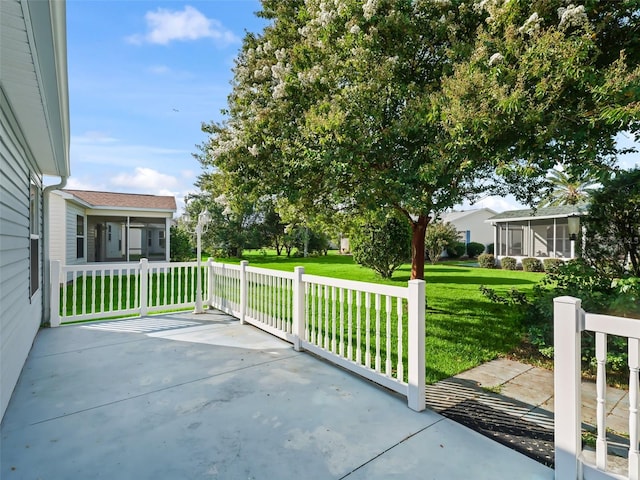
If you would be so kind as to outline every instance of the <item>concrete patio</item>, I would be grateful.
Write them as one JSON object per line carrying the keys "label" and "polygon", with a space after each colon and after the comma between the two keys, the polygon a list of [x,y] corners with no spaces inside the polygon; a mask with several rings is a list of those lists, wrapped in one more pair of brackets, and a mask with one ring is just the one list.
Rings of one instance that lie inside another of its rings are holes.
{"label": "concrete patio", "polygon": [[295,352],[290,345],[226,315],[212,312],[202,315],[176,314],[40,330],[1,426],[0,478],[7,479],[60,479],[83,478],[187,479],[206,478],[235,479],[478,479],[553,479],[553,470],[432,411],[417,413],[407,407],[406,400],[308,354]]}

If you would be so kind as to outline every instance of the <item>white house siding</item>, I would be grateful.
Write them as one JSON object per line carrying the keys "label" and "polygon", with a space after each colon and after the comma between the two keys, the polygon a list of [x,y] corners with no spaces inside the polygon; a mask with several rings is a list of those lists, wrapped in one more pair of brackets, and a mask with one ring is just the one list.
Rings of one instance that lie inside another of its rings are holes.
{"label": "white house siding", "polygon": [[[30,179],[40,180],[40,176],[35,174],[31,164],[27,159],[30,155],[26,148],[24,139],[10,110],[5,96],[0,87],[0,273],[0,290],[1,294],[0,317],[0,419],[4,414],[12,393],[41,322],[42,314],[42,287],[30,298],[30,207],[29,203]],[[42,259],[42,238],[38,257]],[[42,275],[42,263],[40,262],[40,279]],[[40,216],[40,231],[42,231],[41,214]]]}
{"label": "white house siding", "polygon": [[64,265],[66,261],[66,251],[64,237],[66,229],[66,211],[65,204],[66,202],[58,192],[54,191],[50,193],[49,210],[50,214],[49,229],[49,255],[51,260],[59,260]]}
{"label": "white house siding", "polygon": [[84,234],[86,239],[87,221],[85,211],[85,209],[67,201],[66,208],[66,264],[69,265],[84,264],[87,260],[86,254],[87,256],[86,240],[85,242],[85,250],[83,258],[77,258],[77,245],[76,241],[77,235],[77,216],[82,216],[84,219],[84,226],[85,230]]}
{"label": "white house siding", "polygon": [[486,245],[494,242],[494,234],[492,225],[485,221],[493,216],[497,213],[489,209],[483,208],[484,209],[473,210],[462,212],[451,212],[447,213],[442,216],[442,221],[452,223],[461,234],[461,241],[466,242],[466,232],[470,231],[470,242],[477,242]]}

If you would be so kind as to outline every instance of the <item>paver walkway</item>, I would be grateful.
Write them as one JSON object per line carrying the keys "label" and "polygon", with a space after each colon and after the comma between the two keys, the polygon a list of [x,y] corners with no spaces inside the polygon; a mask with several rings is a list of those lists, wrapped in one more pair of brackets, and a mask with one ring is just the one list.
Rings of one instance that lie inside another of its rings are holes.
{"label": "paver walkway", "polygon": [[[553,467],[554,461],[553,428],[554,393],[553,372],[506,359],[497,359],[427,387],[427,406],[439,413],[517,450],[546,465]],[[615,432],[628,432],[628,391],[608,387],[607,392],[607,427]],[[584,429],[593,430],[596,423],[596,396],[595,383],[582,382],[582,414]],[[628,446],[628,440],[612,433],[610,439],[611,466],[620,473],[626,471],[626,460],[620,458]]]}

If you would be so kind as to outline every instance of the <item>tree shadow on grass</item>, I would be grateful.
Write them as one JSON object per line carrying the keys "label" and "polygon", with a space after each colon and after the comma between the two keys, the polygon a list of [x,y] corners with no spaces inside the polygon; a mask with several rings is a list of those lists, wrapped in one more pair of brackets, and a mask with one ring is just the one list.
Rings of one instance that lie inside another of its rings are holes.
{"label": "tree shadow on grass", "polygon": [[536,284],[537,281],[525,279],[508,277],[494,276],[469,276],[465,275],[455,276],[437,276],[426,274],[425,279],[426,283],[441,284],[452,284],[471,285],[475,284],[479,286],[482,285],[529,285]]}

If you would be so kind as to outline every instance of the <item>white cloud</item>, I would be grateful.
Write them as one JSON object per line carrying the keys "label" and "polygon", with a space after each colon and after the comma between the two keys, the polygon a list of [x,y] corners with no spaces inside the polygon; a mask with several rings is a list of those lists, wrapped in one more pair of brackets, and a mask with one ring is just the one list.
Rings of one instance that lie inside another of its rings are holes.
{"label": "white cloud", "polygon": [[229,44],[239,42],[239,38],[234,33],[227,29],[217,20],[208,18],[196,9],[186,5],[183,11],[174,11],[167,9],[159,8],[155,11],[146,12],[145,18],[148,30],[146,34],[136,34],[126,38],[130,43],[137,44],[149,43],[154,44],[166,45],[172,41],[191,41],[203,38],[212,38],[219,46],[225,46]]}
{"label": "white cloud", "polygon": [[177,187],[179,184],[178,180],[173,176],[162,173],[150,168],[140,167],[136,167],[133,173],[121,173],[113,177],[111,182],[114,186],[138,189],[147,193],[172,195],[174,193],[157,193],[160,192],[171,192],[171,189]]}

